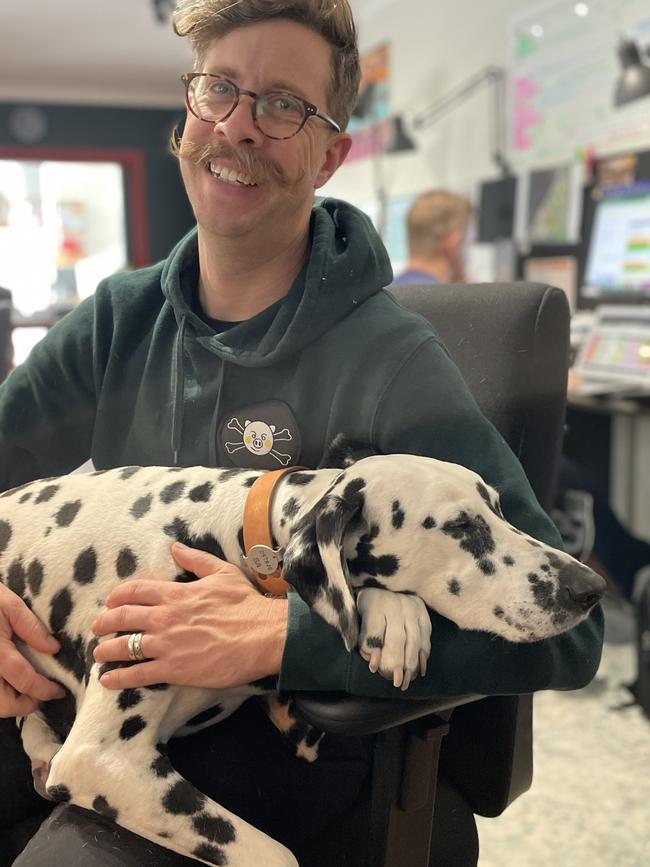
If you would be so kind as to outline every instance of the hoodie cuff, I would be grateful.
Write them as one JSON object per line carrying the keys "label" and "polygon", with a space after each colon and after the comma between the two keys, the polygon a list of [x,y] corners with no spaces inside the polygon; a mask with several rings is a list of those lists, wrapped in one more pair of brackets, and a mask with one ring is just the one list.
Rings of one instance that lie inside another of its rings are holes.
{"label": "hoodie cuff", "polygon": [[347,651],[338,633],[319,616],[310,610],[297,593],[291,591],[288,595],[289,605],[289,615],[286,642],[279,677],[279,689],[290,691],[345,691],[348,685],[351,656]]}

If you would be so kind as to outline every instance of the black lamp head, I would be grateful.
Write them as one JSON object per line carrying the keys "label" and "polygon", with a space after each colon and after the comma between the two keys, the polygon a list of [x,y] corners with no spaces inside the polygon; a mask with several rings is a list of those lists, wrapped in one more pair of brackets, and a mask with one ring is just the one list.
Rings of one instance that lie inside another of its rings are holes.
{"label": "black lamp head", "polygon": [[415,143],[405,130],[403,117],[399,114],[389,119],[384,151],[390,154],[411,151],[417,149]]}
{"label": "black lamp head", "polygon": [[618,48],[619,59],[623,68],[615,89],[614,102],[615,106],[619,107],[637,99],[650,95],[650,67],[643,62],[639,46],[634,40],[623,38],[620,42]]}

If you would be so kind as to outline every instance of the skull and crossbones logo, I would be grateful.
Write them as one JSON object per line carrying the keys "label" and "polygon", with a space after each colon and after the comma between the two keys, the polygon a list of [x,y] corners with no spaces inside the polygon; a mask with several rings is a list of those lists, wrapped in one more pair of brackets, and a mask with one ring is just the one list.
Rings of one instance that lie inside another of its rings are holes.
{"label": "skull and crossbones logo", "polygon": [[275,442],[289,442],[293,439],[288,427],[276,432],[276,426],[262,421],[254,421],[246,420],[244,427],[237,418],[233,418],[228,422],[227,429],[235,431],[241,435],[241,439],[236,442],[226,442],[225,446],[229,456],[243,449],[247,449],[252,455],[261,456],[271,455],[281,466],[287,466],[291,460],[291,455],[281,453],[274,448]]}

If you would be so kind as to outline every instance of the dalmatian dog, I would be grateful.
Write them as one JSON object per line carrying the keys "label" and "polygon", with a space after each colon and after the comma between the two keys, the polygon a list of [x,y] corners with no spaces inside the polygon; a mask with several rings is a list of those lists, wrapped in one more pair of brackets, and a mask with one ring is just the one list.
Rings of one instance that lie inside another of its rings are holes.
{"label": "dalmatian dog", "polygon": [[[102,687],[98,679],[107,667],[131,663],[96,664],[92,656],[96,641],[90,627],[112,586],[138,577],[188,581],[195,576],[180,574],[169,549],[174,540],[215,553],[244,568],[242,518],[247,491],[261,472],[243,469],[129,467],[34,481],[0,495],[0,580],[23,598],[62,644],[54,658],[21,645],[22,652],[41,672],[66,687],[67,699],[46,704],[21,722],[22,741],[47,797],[90,809],[165,847],[209,865],[298,867],[291,851],[202,794],[173,769],[164,747],[171,736],[190,733],[225,718],[250,696],[273,692],[271,683],[258,683],[225,691],[161,685],[115,693]],[[540,641],[569,629],[584,619],[603,593],[604,581],[584,565],[516,530],[502,515],[497,492],[474,473],[458,465],[411,455],[370,455],[349,466],[294,472],[280,479],[273,498],[270,519],[273,537],[284,551],[283,576],[308,605],[337,630],[349,652],[358,647],[373,668],[395,679],[398,668],[406,681],[422,670],[429,652],[430,623],[425,604],[465,629],[486,631],[514,642]],[[285,730],[294,723],[285,702],[274,703],[270,717]],[[303,757],[314,758],[319,733],[304,731]]]}

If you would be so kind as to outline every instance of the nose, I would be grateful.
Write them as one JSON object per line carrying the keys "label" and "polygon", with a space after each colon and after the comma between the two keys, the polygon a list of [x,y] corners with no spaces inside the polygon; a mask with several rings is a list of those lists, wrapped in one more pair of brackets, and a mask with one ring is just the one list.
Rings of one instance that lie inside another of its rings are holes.
{"label": "nose", "polygon": [[258,146],[262,144],[264,136],[255,125],[252,114],[252,105],[250,97],[242,94],[234,111],[224,120],[216,122],[214,128],[215,135],[225,138],[232,147],[242,146],[240,145]]}
{"label": "nose", "polygon": [[560,585],[559,598],[567,608],[584,612],[589,611],[603,596],[606,586],[606,582],[601,576],[582,564],[576,562],[566,564],[561,568],[558,576]]}

